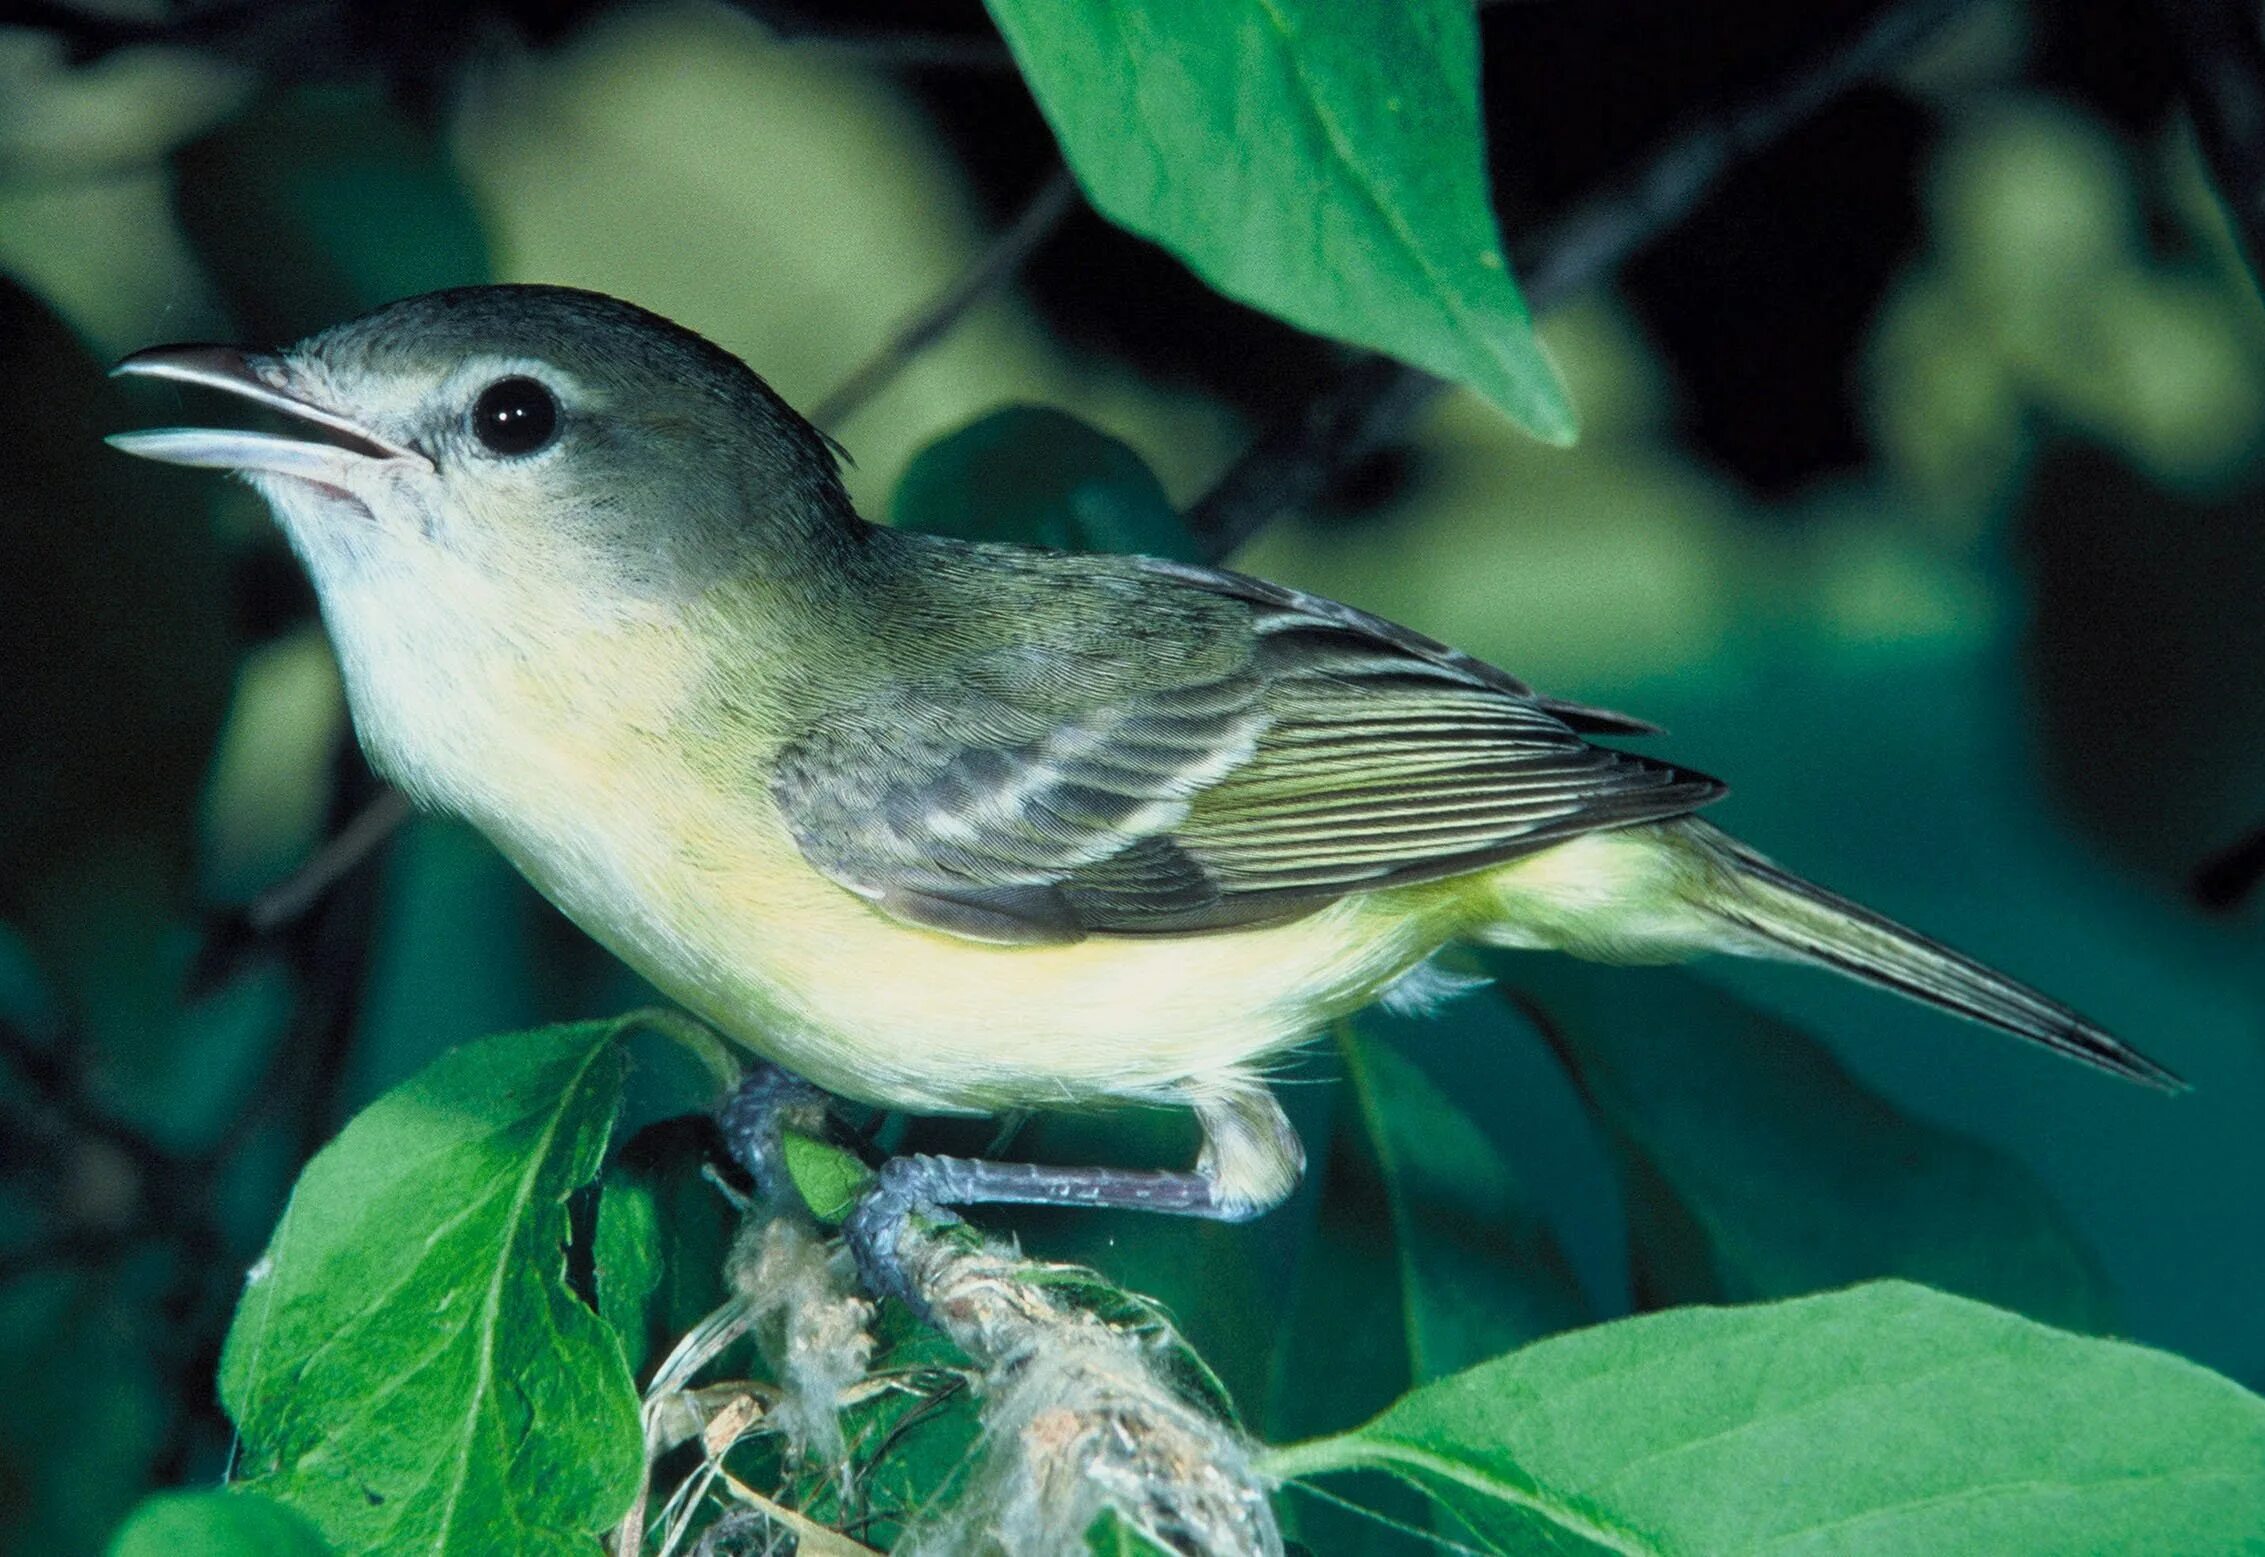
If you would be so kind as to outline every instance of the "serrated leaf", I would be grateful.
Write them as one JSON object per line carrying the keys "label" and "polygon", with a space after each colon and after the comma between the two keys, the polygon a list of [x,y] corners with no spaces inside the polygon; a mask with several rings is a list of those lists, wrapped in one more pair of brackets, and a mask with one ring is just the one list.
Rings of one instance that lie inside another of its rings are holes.
{"label": "serrated leaf", "polygon": [[309,1521],[288,1507],[252,1491],[232,1490],[161,1493],[144,1500],[121,1528],[108,1549],[109,1557],[327,1557],[333,1549]]}
{"label": "serrated leaf", "polygon": [[2003,1552],[2031,1557],[2259,1552],[2265,1543],[2265,1400],[2184,1359],[2132,1345],[2075,1336],[1996,1309],[1904,1283],[1878,1283],[1835,1294],[1743,1309],[1681,1309],[1555,1337],[1418,1390],[1355,1432],[1275,1451],[1265,1468],[1292,1479],[1358,1468],[1383,1469],[1413,1481],[1456,1514],[1483,1551],[1796,1557]]}
{"label": "serrated leaf", "polygon": [[1923,1282],[2064,1326],[2098,1332],[2114,1328],[2116,1306],[2111,1286],[2066,1216],[2026,1167],[1989,1145],[1910,1116],[1856,1080],[1817,1039],[1689,974],[1584,967],[1564,959],[1501,956],[1490,961],[1504,988],[1532,995],[1579,1086],[1608,1131],[1622,1167],[1638,1293],[1646,1306],[1782,1297],[1890,1275]]}
{"label": "serrated leaf", "polygon": [[1473,388],[1542,439],[1571,442],[1575,418],[1560,381],[1535,339],[1525,305],[1508,270],[1488,193],[1480,115],[1477,31],[1469,0],[1410,0],[1387,6],[1348,6],[1315,0],[988,0],[989,7],[1088,197],[1109,219],[1170,249],[1218,291],[1316,333],[1380,350]]}
{"label": "serrated leaf", "polygon": [[1021,405],[993,412],[929,444],[907,466],[893,498],[892,515],[899,526],[974,540],[1008,541],[1063,550],[1147,554],[1200,562],[1201,550],[1146,462],[1129,446],[1067,413],[1048,408]]}
{"label": "serrated leaf", "polygon": [[584,1551],[626,1511],[643,1462],[637,1397],[614,1336],[566,1282],[567,1197],[595,1177],[621,1099],[623,1024],[608,1021],[492,1037],[451,1052],[365,1110],[310,1163],[238,1309],[221,1365],[221,1397],[240,1430],[242,1479],[306,1514],[341,1549],[433,1552]]}

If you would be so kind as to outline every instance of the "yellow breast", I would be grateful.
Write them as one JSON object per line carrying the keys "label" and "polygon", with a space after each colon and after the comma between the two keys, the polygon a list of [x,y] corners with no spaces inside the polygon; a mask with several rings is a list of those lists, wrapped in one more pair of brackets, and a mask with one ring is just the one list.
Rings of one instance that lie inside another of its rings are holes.
{"label": "yellow breast", "polygon": [[[1462,927],[1457,895],[1430,888],[1353,897],[1289,925],[1188,937],[1097,937],[1065,946],[999,947],[897,923],[811,868],[787,833],[764,781],[768,751],[685,753],[679,714],[697,679],[686,647],[664,622],[638,634],[611,623],[604,642],[541,655],[490,654],[432,687],[430,706],[392,711],[424,732],[416,747],[431,760],[394,776],[478,824],[559,908],[668,995],[729,1035],[836,1093],[910,1111],[983,1111],[1125,1098],[1186,1101],[1248,1079],[1251,1068],[1366,1000]],[[560,666],[637,664],[639,674],[578,681]],[[410,677],[387,677],[397,696]]]}
{"label": "yellow breast", "polygon": [[1068,1105],[1110,1098],[1183,1099],[1222,1088],[1342,1012],[1358,1006],[1455,931],[1434,897],[1396,892],[1346,900],[1297,922],[1238,932],[1186,937],[1097,937],[1064,946],[1001,947],[897,923],[808,866],[763,793],[721,796],[612,762],[577,765],[572,795],[613,795],[608,821],[562,817],[539,835],[517,825],[498,838],[533,881],[590,932],[671,996],[725,1032],[832,1091],[886,1106],[929,1112]]}

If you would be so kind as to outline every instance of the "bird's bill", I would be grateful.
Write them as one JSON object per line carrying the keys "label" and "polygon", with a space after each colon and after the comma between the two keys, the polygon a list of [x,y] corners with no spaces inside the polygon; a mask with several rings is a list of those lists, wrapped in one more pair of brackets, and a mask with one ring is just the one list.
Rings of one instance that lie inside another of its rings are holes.
{"label": "bird's bill", "polygon": [[176,381],[231,393],[332,434],[331,442],[241,430],[173,428],[110,435],[105,441],[126,453],[178,465],[293,476],[340,487],[354,467],[372,462],[401,461],[430,469],[428,458],[378,435],[350,418],[279,389],[259,373],[260,360],[235,347],[199,344],[154,347],[126,357],[112,369],[112,376],[139,376]]}

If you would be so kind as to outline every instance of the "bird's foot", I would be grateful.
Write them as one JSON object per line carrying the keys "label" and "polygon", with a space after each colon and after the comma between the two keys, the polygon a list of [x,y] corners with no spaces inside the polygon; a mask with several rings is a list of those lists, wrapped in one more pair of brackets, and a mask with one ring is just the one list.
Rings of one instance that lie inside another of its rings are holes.
{"label": "bird's foot", "polygon": [[927,1309],[905,1260],[905,1232],[913,1216],[945,1224],[958,1221],[944,1206],[986,1204],[1017,1204],[1139,1210],[1233,1222],[1249,1220],[1270,1206],[1222,1193],[1220,1182],[1208,1171],[1137,1170],[1103,1167],[1063,1167],[915,1154],[886,1161],[845,1224],[844,1235],[869,1292],[898,1298],[925,1315]]}
{"label": "bird's foot", "polygon": [[796,1193],[786,1168],[783,1138],[789,1129],[814,1131],[822,1125],[828,1095],[811,1083],[777,1065],[765,1062],[751,1069],[718,1113],[718,1122],[728,1150],[754,1181],[760,1201],[768,1205],[791,1204]]}

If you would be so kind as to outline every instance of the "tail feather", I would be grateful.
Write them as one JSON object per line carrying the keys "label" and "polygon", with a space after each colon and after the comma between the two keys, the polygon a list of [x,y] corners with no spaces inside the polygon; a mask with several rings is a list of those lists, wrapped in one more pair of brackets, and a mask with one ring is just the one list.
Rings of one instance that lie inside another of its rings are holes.
{"label": "tail feather", "polygon": [[1824,965],[2037,1043],[2127,1079],[2171,1092],[2186,1091],[2187,1083],[2070,1008],[1954,950],[1786,872],[1722,834],[1708,840],[1730,878],[1707,905],[1709,911],[1760,938],[1782,954]]}

